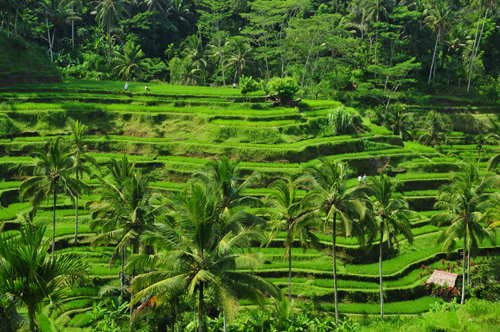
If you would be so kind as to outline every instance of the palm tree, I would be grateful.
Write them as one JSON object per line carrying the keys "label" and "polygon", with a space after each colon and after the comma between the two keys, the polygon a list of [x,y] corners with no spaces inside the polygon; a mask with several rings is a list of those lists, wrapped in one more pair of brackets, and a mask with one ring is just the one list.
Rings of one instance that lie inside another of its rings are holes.
{"label": "palm tree", "polygon": [[180,46],[184,48],[182,52],[186,58],[190,59],[193,65],[196,65],[197,68],[201,68],[204,74],[204,80],[205,82],[207,62],[206,59],[205,48],[203,47],[202,40],[201,36],[191,35],[186,38]]}
{"label": "palm tree", "polygon": [[120,161],[113,158],[106,166],[112,178],[112,181],[117,184],[116,186],[121,189],[123,188],[125,182],[133,176],[138,174],[135,167],[135,160],[131,163],[125,154]]}
{"label": "palm tree", "polygon": [[[47,40],[49,44],[49,50],[51,57],[51,61],[54,61],[53,56],[53,46],[55,39],[56,25],[64,22],[68,23],[80,18],[77,15],[69,6],[74,2],[66,0],[43,0],[39,2],[41,9],[41,15],[45,18],[45,22],[47,30]],[[53,28],[52,35],[50,29],[51,26],[48,24],[52,24]]]}
{"label": "palm tree", "polygon": [[236,82],[236,78],[241,76],[243,72],[245,66],[253,64],[253,62],[251,59],[253,55],[251,45],[241,36],[237,36],[232,38],[231,38],[227,45],[229,49],[226,53],[226,64],[224,68],[234,67],[235,69],[234,82]]}
{"label": "palm tree", "polygon": [[446,1],[442,1],[435,4],[433,8],[429,12],[429,16],[425,17],[426,25],[437,31],[436,42],[429,76],[428,85],[430,82],[433,70],[433,68],[435,72],[435,59],[437,48],[439,42],[442,38],[443,34],[448,31],[455,21],[453,17],[452,18],[453,13]]}
{"label": "palm tree", "polygon": [[400,136],[402,140],[409,139],[413,139],[409,131],[413,126],[413,122],[412,115],[408,113],[403,113],[402,110],[397,110],[390,115],[393,123],[392,126],[393,134]]}
{"label": "palm tree", "polygon": [[443,153],[442,144],[445,144],[448,140],[447,135],[452,132],[452,123],[448,116],[442,114],[435,111],[430,111],[424,118],[420,123],[420,127],[426,132],[419,136],[418,140],[424,145],[433,146],[438,145],[441,153]]}
{"label": "palm tree", "polygon": [[165,0],[144,0],[139,4],[142,4],[146,6],[147,7],[147,11],[157,11],[164,12],[167,8],[167,4],[168,6],[169,2]]}
{"label": "palm tree", "polygon": [[108,57],[108,63],[111,67],[111,30],[120,20],[124,19],[124,15],[128,15],[129,14],[125,8],[125,6],[128,2],[128,0],[99,0],[95,11],[92,12],[92,14],[96,14],[96,21],[99,21],[99,24],[103,26],[107,26],[108,34],[108,46],[109,50]]}
{"label": "palm tree", "polygon": [[485,145],[489,143],[493,143],[499,140],[500,138],[498,135],[492,133],[485,135],[481,133],[477,135],[476,135],[474,139],[476,144],[476,148],[478,155],[478,160],[477,171],[479,174],[479,164],[480,162],[482,149],[483,145]]}
{"label": "palm tree", "polygon": [[[122,253],[121,262],[121,269],[122,303],[125,274],[124,266],[126,258],[126,249],[128,245],[132,245],[132,252],[135,254],[139,253],[140,235],[149,230],[153,230],[153,226],[155,219],[163,210],[163,205],[155,206],[154,202],[160,199],[160,195],[154,192],[146,185],[151,178],[134,174],[124,180],[121,185],[116,185],[106,180],[102,180],[105,191],[97,201],[88,202],[86,206],[90,207],[92,220],[90,224],[90,229],[100,231],[92,242],[92,247],[116,243],[115,250],[110,261],[110,268],[114,265],[119,254]],[[133,278],[134,271],[131,272]],[[148,251],[152,248],[146,248]]]}
{"label": "palm tree", "polygon": [[197,73],[201,71],[200,70],[189,58],[185,58],[180,61],[181,83],[183,83],[186,85],[195,85],[198,79]]}
{"label": "palm tree", "polygon": [[[332,219],[332,251],[335,306],[336,321],[338,321],[339,314],[338,309],[337,281],[336,260],[336,247],[337,227],[340,226],[341,231],[344,236],[349,236],[356,237],[361,244],[364,244],[365,232],[364,228],[359,221],[364,219],[367,201],[366,196],[367,188],[363,187],[348,188],[346,183],[348,167],[347,163],[343,163],[321,158],[321,164],[314,166],[308,166],[304,168],[304,174],[296,180],[297,184],[301,185],[310,190],[304,198],[303,201],[304,206],[308,206],[315,205],[319,214],[325,213],[325,225]],[[341,223],[337,226],[337,218]]]}
{"label": "palm tree", "polygon": [[[87,146],[86,146],[83,138],[88,128],[77,120],[72,127],[72,135],[70,136],[70,140],[72,149],[72,153],[74,157],[75,165],[74,169],[76,174],[76,178],[78,181],[81,176],[83,179],[83,173],[90,174],[90,170],[85,164],[88,162],[97,167],[99,166],[96,160],[91,156],[87,154]],[[77,244],[78,228],[78,195],[75,198],[75,235],[73,243],[75,245]]]}
{"label": "palm tree", "polygon": [[241,251],[248,245],[249,241],[262,239],[260,232],[247,228],[240,228],[241,222],[239,213],[228,213],[220,215],[218,195],[212,193],[212,187],[199,183],[194,183],[187,194],[172,195],[169,205],[174,214],[175,226],[168,222],[155,224],[157,230],[148,232],[140,239],[146,243],[164,249],[153,255],[134,255],[128,260],[127,268],[148,268],[152,270],[133,279],[131,289],[136,293],[132,299],[131,304],[137,303],[141,298],[156,295],[160,301],[187,290],[189,296],[194,296],[198,290],[198,331],[203,332],[204,295],[207,287],[212,288],[215,301],[229,317],[236,315],[238,298],[248,298],[261,305],[265,304],[264,297],[266,293],[279,298],[279,289],[261,277],[237,271],[239,269],[256,269],[262,262],[261,253],[252,253],[246,254]]}
{"label": "palm tree", "polygon": [[[380,21],[381,16],[386,18],[388,18],[388,14],[387,10],[384,6],[384,0],[367,0],[365,3],[364,13],[366,13],[366,17],[365,20],[377,23]],[[375,57],[375,66],[377,63],[378,29],[378,25],[376,28]]]}
{"label": "palm tree", "polygon": [[298,189],[291,179],[287,178],[286,180],[276,180],[268,187],[274,190],[266,198],[266,213],[270,216],[271,222],[271,231],[266,240],[268,246],[274,238],[278,237],[280,232],[286,231],[286,238],[284,245],[285,249],[284,258],[288,258],[289,268],[288,302],[291,306],[292,256],[292,248],[297,237],[301,245],[305,250],[308,246],[308,243],[312,243],[315,248],[319,250],[320,246],[319,241],[316,235],[310,231],[310,227],[315,225],[319,219],[317,215],[317,210],[313,207],[306,208],[301,204],[301,200],[297,197]]}
{"label": "palm tree", "polygon": [[391,178],[382,173],[380,176],[372,178],[368,184],[373,193],[374,198],[373,202],[375,215],[375,220],[378,225],[379,235],[379,270],[380,290],[381,312],[381,318],[384,319],[383,273],[382,275],[383,246],[384,238],[386,238],[390,249],[390,241],[391,235],[397,242],[396,235],[401,233],[412,245],[413,241],[413,236],[411,230],[411,225],[409,219],[413,214],[408,208],[408,203],[403,198],[397,198],[397,192],[398,182],[391,180]]}
{"label": "palm tree", "polygon": [[50,246],[51,239],[43,240],[45,228],[27,226],[21,228],[18,236],[11,237],[0,233],[0,257],[2,262],[0,266],[0,293],[9,295],[22,302],[28,310],[29,331],[36,331],[35,320],[35,314],[42,308],[42,301],[47,300],[56,308],[60,306],[65,294],[64,290],[68,288],[68,278],[83,277],[85,270],[81,260],[72,254],[60,254],[49,260],[47,253]]}
{"label": "palm tree", "polygon": [[[193,14],[189,10],[189,5],[183,0],[171,0],[169,6],[169,7],[166,11],[166,17],[172,20],[174,25],[178,28],[179,31],[183,31],[187,32],[190,25],[189,19],[193,18]],[[183,38],[186,35],[182,34]]]}
{"label": "palm tree", "polygon": [[[465,269],[467,265],[467,283],[470,283],[470,259],[471,251],[477,250],[478,243],[485,239],[494,244],[496,240],[493,230],[485,227],[481,224],[483,215],[482,212],[487,205],[485,203],[489,196],[486,192],[491,186],[499,181],[497,176],[484,177],[480,182],[476,181],[477,177],[476,170],[474,164],[462,167],[462,173],[456,173],[451,178],[451,184],[441,187],[434,208],[440,210],[446,210],[446,212],[435,215],[431,218],[431,222],[440,226],[445,223],[450,225],[446,230],[440,233],[436,240],[437,243],[443,243],[443,251],[451,251],[455,248],[457,239],[464,239],[463,264],[463,278],[461,304],[464,304],[465,294]],[[466,254],[468,259],[466,264]]]}
{"label": "palm tree", "polygon": [[140,48],[141,46],[136,44],[132,41],[128,41],[125,45],[123,49],[123,54],[118,53],[120,52],[115,52],[115,57],[114,61],[115,65],[114,70],[118,72],[118,76],[127,81],[131,78],[133,74],[142,75],[143,72],[147,70],[143,65],[143,63],[148,62],[149,58],[143,58],[145,54],[143,52]]}
{"label": "palm tree", "polygon": [[[469,75],[468,83],[467,92],[469,92],[471,79],[472,75],[473,61],[477,54],[477,53],[483,32],[487,17],[489,12],[492,8],[496,0],[475,0],[471,3],[471,7],[477,6],[479,14],[474,43],[471,53],[471,57]],[[477,40],[483,5],[486,9],[486,10],[480,35],[479,36],[479,41]],[[477,43],[477,48],[476,46]]]}
{"label": "palm tree", "polygon": [[37,160],[35,164],[23,166],[20,170],[20,175],[30,174],[27,179],[22,182],[19,189],[20,197],[21,202],[24,198],[28,197],[32,207],[32,216],[44,199],[49,200],[52,195],[53,203],[53,223],[52,246],[52,260],[54,260],[55,242],[55,231],[56,213],[57,197],[58,193],[69,194],[72,198],[78,197],[83,190],[88,191],[90,190],[81,180],[72,178],[69,175],[75,170],[76,164],[68,147],[61,144],[61,137],[50,140],[47,140],[48,146],[48,152],[36,147],[29,155]]}
{"label": "palm tree", "polygon": [[208,161],[203,169],[194,173],[193,176],[208,184],[211,183],[218,189],[218,193],[222,201],[221,209],[230,208],[228,209],[244,205],[259,205],[259,200],[253,197],[243,196],[246,189],[252,186],[261,180],[261,175],[258,173],[254,173],[249,176],[240,185],[238,180],[242,177],[241,170],[241,160],[231,161],[225,156],[223,156],[220,161],[212,160]]}

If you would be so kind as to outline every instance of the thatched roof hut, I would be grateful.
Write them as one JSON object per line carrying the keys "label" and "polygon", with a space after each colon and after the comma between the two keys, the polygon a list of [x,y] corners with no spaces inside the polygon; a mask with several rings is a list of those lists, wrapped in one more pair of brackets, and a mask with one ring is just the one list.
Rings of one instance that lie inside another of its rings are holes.
{"label": "thatched roof hut", "polygon": [[448,286],[455,287],[456,279],[457,281],[458,274],[446,272],[444,271],[434,270],[433,274],[431,276],[427,281],[428,285],[430,283],[438,284],[442,286],[446,283]]}

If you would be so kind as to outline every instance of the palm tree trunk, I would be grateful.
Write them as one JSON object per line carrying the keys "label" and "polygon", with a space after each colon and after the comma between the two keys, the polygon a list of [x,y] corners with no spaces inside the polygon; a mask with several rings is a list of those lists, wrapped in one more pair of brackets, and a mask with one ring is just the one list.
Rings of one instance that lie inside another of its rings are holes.
{"label": "palm tree trunk", "polygon": [[480,9],[479,14],[478,22],[477,26],[475,38],[471,54],[470,69],[469,74],[469,78],[468,83],[467,92],[469,92],[471,79],[472,71],[473,61],[475,54],[474,49],[475,51],[477,38],[478,36],[479,28],[481,17],[481,11]]}
{"label": "palm tree trunk", "polygon": [[[76,196],[75,205],[75,234],[74,238],[73,245],[77,245],[78,243],[77,237],[78,235],[78,195]],[[79,180],[79,176],[77,171],[76,178],[78,180]]]}
{"label": "palm tree trunk", "polygon": [[379,254],[379,271],[380,277],[379,275],[380,287],[380,292],[381,312],[381,319],[384,319],[384,301],[383,286],[382,265],[382,259],[383,251],[382,247],[383,241],[383,222],[380,228],[380,233]]}
{"label": "palm tree trunk", "polygon": [[199,297],[199,301],[198,320],[198,332],[203,332],[203,309],[204,305],[203,290],[203,282],[200,282]]}
{"label": "palm tree trunk", "polygon": [[[375,49],[375,65],[377,65],[377,51],[378,35],[378,26],[376,29],[376,34]],[[376,71],[374,74],[374,78],[376,78]]]}
{"label": "palm tree trunk", "polygon": [[464,242],[463,259],[463,264],[462,271],[463,269],[462,278],[462,289],[461,304],[464,304],[465,292],[465,277],[466,259],[466,247],[467,247],[465,239],[464,238]]}
{"label": "palm tree trunk", "polygon": [[332,232],[332,249],[333,267],[334,289],[335,314],[336,323],[338,323],[339,318],[338,303],[338,295],[337,284],[336,263],[336,253],[335,249],[336,245],[336,213],[334,213]]}
{"label": "palm tree trunk", "polygon": [[125,276],[124,263],[126,259],[126,246],[123,246],[122,248],[121,267],[120,279],[121,289],[121,305],[123,305],[124,301],[124,282]]}
{"label": "palm tree trunk", "polygon": [[47,30],[49,46],[49,50],[51,58],[52,63],[53,61],[52,44],[51,42],[50,31],[48,20],[47,17],[46,20]]}
{"label": "palm tree trunk", "polygon": [[435,47],[433,55],[433,57],[430,70],[428,82],[428,86],[430,83],[431,78],[432,74],[432,71],[434,66],[436,53],[439,39],[440,35],[440,30],[438,30],[438,34],[437,35]]}
{"label": "palm tree trunk", "polygon": [[35,317],[34,319],[35,314],[35,310],[28,306],[28,313],[29,327],[29,331],[30,331],[34,332],[36,328],[35,323]]}
{"label": "palm tree trunk", "polygon": [[57,194],[55,189],[54,192],[54,196],[53,215],[53,232],[52,237],[53,235],[52,244],[52,249],[51,260],[51,264],[54,260],[55,244],[55,233],[56,215],[56,210]]}
{"label": "palm tree trunk", "polygon": [[[289,305],[291,305],[291,292],[292,274],[292,249],[290,246],[289,250],[288,261],[289,265],[288,282],[288,297]],[[290,224],[289,227],[290,229]],[[290,245],[291,247],[291,244]]]}
{"label": "palm tree trunk", "polygon": [[110,30],[110,26],[108,26],[108,64],[110,67],[111,63],[111,47]]}
{"label": "palm tree trunk", "polygon": [[226,332],[227,332],[227,325],[225,312],[223,312],[223,331]]}
{"label": "palm tree trunk", "polygon": [[467,285],[470,286],[470,248],[468,249],[467,262]]}
{"label": "palm tree trunk", "polygon": [[[72,48],[74,48],[74,20],[71,21],[72,35]],[[71,6],[71,10],[73,13],[74,8],[73,7],[73,3]]]}

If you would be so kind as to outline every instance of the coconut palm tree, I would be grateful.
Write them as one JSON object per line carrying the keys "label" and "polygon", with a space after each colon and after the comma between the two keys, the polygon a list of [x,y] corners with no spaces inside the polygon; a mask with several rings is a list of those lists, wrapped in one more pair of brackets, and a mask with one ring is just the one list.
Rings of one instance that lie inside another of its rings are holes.
{"label": "coconut palm tree", "polygon": [[182,52],[186,58],[190,59],[193,65],[201,69],[204,75],[204,82],[206,78],[207,61],[206,60],[207,56],[205,53],[205,48],[202,43],[202,39],[201,36],[195,35],[191,35],[186,38],[180,46],[184,48]]}
{"label": "coconut palm tree", "polygon": [[169,3],[167,0],[144,0],[139,4],[144,5],[147,7],[147,11],[158,11],[163,12],[166,10]]}
{"label": "coconut palm tree", "polygon": [[432,60],[428,82],[429,85],[432,76],[433,68],[435,72],[435,59],[437,48],[439,42],[443,37],[444,33],[448,31],[452,27],[455,20],[453,17],[453,13],[447,1],[442,1],[436,3],[433,8],[429,12],[429,16],[425,17],[426,25],[438,32],[437,33],[436,42]]}
{"label": "coconut palm tree", "polygon": [[[71,5],[74,1],[62,0],[44,0],[39,2],[41,10],[41,15],[45,18],[45,22],[47,30],[47,40],[49,44],[49,52],[51,57],[51,61],[54,61],[53,56],[53,45],[55,40],[56,26],[61,23],[68,23],[80,19],[75,12],[71,9]],[[52,23],[52,34],[50,30],[51,25]]]}
{"label": "coconut palm tree", "polygon": [[498,135],[492,133],[485,135],[481,133],[477,135],[476,135],[474,139],[476,144],[476,149],[478,154],[477,173],[479,173],[479,165],[481,157],[482,147],[487,144],[489,143],[493,143],[497,142],[500,138]]}
{"label": "coconut palm tree", "polygon": [[88,186],[78,179],[71,178],[71,174],[76,168],[76,162],[68,147],[61,143],[61,138],[59,137],[47,141],[48,145],[48,151],[37,148],[30,152],[30,156],[37,159],[34,164],[21,167],[20,174],[22,176],[29,174],[25,180],[21,183],[19,190],[21,201],[28,197],[32,206],[32,210],[31,214],[34,215],[39,205],[45,200],[53,199],[53,223],[52,246],[52,260],[54,260],[55,242],[56,210],[58,194],[62,193],[68,195],[73,198],[78,197],[82,191],[89,191]]}
{"label": "coconut palm tree", "polygon": [[245,190],[252,186],[261,180],[261,175],[258,173],[254,173],[249,176],[240,184],[239,179],[243,177],[241,173],[241,160],[231,161],[225,156],[223,156],[220,161],[216,160],[212,160],[208,161],[203,169],[194,173],[194,177],[208,184],[212,183],[219,190],[218,193],[221,197],[222,201],[221,209],[230,208],[228,209],[244,205],[258,205],[260,204],[259,200],[253,197],[244,196]]}
{"label": "coconut palm tree", "polygon": [[[163,212],[163,205],[155,206],[153,203],[160,199],[160,195],[147,186],[150,179],[149,177],[133,174],[120,184],[116,185],[106,180],[102,179],[105,190],[98,200],[89,202],[87,204],[91,211],[91,217],[90,228],[92,231],[96,230],[99,232],[92,242],[92,247],[116,243],[115,249],[110,261],[110,268],[114,265],[119,254],[122,253],[121,262],[121,272],[122,300],[123,303],[123,291],[125,275],[124,265],[125,263],[127,246],[130,245],[134,254],[139,253],[140,239],[141,234],[149,230],[153,231],[153,225],[157,216]],[[132,271],[132,278],[135,272]],[[151,248],[146,248],[146,250],[151,250]]]}
{"label": "coconut palm tree", "polygon": [[[476,181],[477,177],[477,171],[474,164],[470,164],[462,167],[462,173],[456,173],[451,178],[451,184],[441,187],[434,208],[438,210],[446,210],[446,212],[435,215],[431,218],[431,222],[439,226],[446,224],[451,225],[437,237],[436,242],[443,244],[443,251],[451,251],[455,248],[457,239],[463,239],[464,243],[463,260],[463,278],[461,304],[464,304],[465,294],[465,269],[467,265],[467,283],[470,283],[470,263],[471,251],[477,250],[479,243],[486,239],[488,241],[494,244],[496,241],[496,237],[492,229],[488,229],[481,224],[483,216],[483,211],[488,205],[485,201],[490,197],[486,192],[491,186],[498,183],[499,179],[495,176],[484,177],[480,182]],[[466,263],[466,254],[468,258]]]}
{"label": "coconut palm tree", "polygon": [[296,180],[297,184],[310,190],[303,199],[304,206],[316,206],[317,212],[326,216],[324,220],[325,225],[332,220],[332,251],[335,306],[336,321],[338,321],[339,314],[338,307],[336,257],[336,246],[337,228],[340,228],[341,234],[347,236],[356,237],[360,244],[364,244],[365,234],[365,226],[370,226],[361,224],[360,222],[365,216],[366,204],[370,204],[365,195],[370,191],[365,187],[348,188],[346,181],[348,168],[347,163],[333,161],[326,159],[321,159],[319,165],[304,167],[304,174]]}
{"label": "coconut palm tree", "polygon": [[[86,164],[87,162],[91,163],[95,167],[99,168],[97,161],[91,156],[87,152],[87,146],[86,146],[83,138],[88,128],[77,120],[72,127],[72,134],[70,137],[70,141],[75,164],[74,169],[76,175],[76,179],[79,180],[81,176],[83,178],[83,173],[90,174],[90,169]],[[79,242],[77,241],[78,231],[78,195],[75,198],[75,234],[73,244],[75,245]]]}
{"label": "coconut palm tree", "polygon": [[413,236],[411,230],[411,225],[409,219],[414,213],[409,210],[407,200],[400,198],[396,195],[399,183],[382,173],[380,176],[372,178],[369,182],[369,186],[373,193],[374,218],[378,226],[379,234],[379,270],[380,290],[381,312],[381,318],[384,319],[383,273],[382,275],[383,246],[384,238],[386,239],[390,249],[390,240],[391,236],[397,241],[396,234],[402,234],[411,245],[413,242]]}
{"label": "coconut palm tree", "polygon": [[185,32],[186,34],[181,33],[183,37],[186,36],[190,24],[189,20],[193,17],[193,13],[189,12],[189,5],[183,0],[171,0],[168,8],[165,13],[167,18],[170,19],[180,32]]}
{"label": "coconut palm tree", "polygon": [[72,254],[60,254],[50,259],[47,254],[50,246],[51,239],[44,240],[45,227],[21,227],[18,236],[6,236],[0,233],[0,256],[1,260],[0,269],[0,293],[9,295],[21,302],[27,307],[28,313],[29,331],[36,331],[35,314],[42,309],[42,301],[48,300],[52,306],[58,308],[65,296],[65,290],[69,287],[67,278],[83,277],[86,271],[81,260]]}
{"label": "coconut palm tree", "polygon": [[98,0],[96,10],[91,13],[96,15],[96,21],[98,21],[100,25],[107,27],[108,33],[108,46],[109,50],[108,55],[108,63],[111,67],[111,30],[119,21],[124,19],[124,16],[129,14],[125,8],[129,0]]}
{"label": "coconut palm tree", "polygon": [[403,110],[398,110],[390,114],[390,119],[393,123],[392,126],[393,134],[400,136],[402,140],[408,139],[412,139],[410,132],[412,126],[413,128],[413,119],[410,113],[403,113]]}
{"label": "coconut palm tree", "polygon": [[[373,23],[378,23],[381,17],[388,19],[388,14],[387,10],[384,5],[384,0],[367,0],[365,3],[364,12],[366,15],[365,20]],[[377,57],[378,35],[378,25],[376,28],[375,55],[375,65],[377,65]]]}
{"label": "coconut palm tree", "polygon": [[127,264],[127,268],[148,268],[152,270],[133,279],[131,288],[135,293],[131,303],[137,303],[141,298],[156,295],[160,301],[165,300],[172,296],[187,291],[189,296],[194,296],[198,291],[198,332],[204,332],[203,316],[205,291],[209,288],[213,290],[216,303],[228,317],[235,316],[239,298],[248,298],[262,305],[266,304],[263,297],[267,294],[279,298],[279,290],[268,281],[255,275],[237,271],[239,269],[256,269],[262,262],[261,253],[243,253],[242,249],[248,246],[249,241],[262,239],[261,233],[249,228],[240,228],[242,215],[238,212],[234,213],[230,211],[221,216],[219,207],[220,203],[217,194],[213,194],[213,187],[200,183],[194,183],[187,193],[174,195],[170,198],[169,207],[173,213],[175,226],[169,221],[156,223],[157,230],[147,232],[140,238],[144,243],[164,249],[153,255],[144,254],[131,256]]}
{"label": "coconut palm tree", "polygon": [[118,76],[127,81],[135,74],[140,76],[143,72],[147,70],[143,64],[149,61],[149,58],[143,58],[145,54],[144,54],[140,48],[141,46],[136,44],[132,41],[128,41],[125,45],[123,49],[123,54],[118,53],[120,52],[115,52],[115,57],[114,61],[115,65],[114,70],[118,72]]}
{"label": "coconut palm tree", "polygon": [[290,177],[284,180],[279,179],[274,182],[268,187],[274,191],[266,197],[266,212],[270,217],[271,223],[270,232],[265,241],[269,245],[273,239],[279,236],[280,232],[286,232],[286,238],[284,244],[285,249],[284,258],[288,260],[289,265],[288,278],[289,276],[288,299],[289,305],[291,305],[291,289],[292,267],[292,247],[297,238],[302,248],[306,249],[310,243],[319,251],[321,246],[317,237],[310,229],[318,225],[319,217],[314,206],[308,208],[301,204],[301,200],[297,197],[298,189]]}
{"label": "coconut palm tree", "polygon": [[120,161],[115,159],[111,159],[110,163],[106,165],[108,171],[112,178],[112,182],[115,183],[118,188],[122,189],[124,185],[125,181],[129,180],[133,176],[138,174],[135,167],[136,161],[130,162],[125,154]]}
{"label": "coconut palm tree", "polygon": [[236,82],[237,77],[241,77],[241,76],[246,65],[252,65],[253,61],[250,59],[253,57],[252,48],[250,44],[241,36],[232,37],[227,44],[228,50],[225,52],[226,56],[226,64],[223,69],[234,67],[235,69],[234,82]]}
{"label": "coconut palm tree", "polygon": [[435,111],[430,111],[424,118],[420,123],[420,126],[424,132],[418,139],[423,145],[427,145],[433,147],[438,144],[441,153],[443,153],[442,144],[445,144],[448,140],[447,135],[452,132],[452,123],[448,116],[442,114]]}

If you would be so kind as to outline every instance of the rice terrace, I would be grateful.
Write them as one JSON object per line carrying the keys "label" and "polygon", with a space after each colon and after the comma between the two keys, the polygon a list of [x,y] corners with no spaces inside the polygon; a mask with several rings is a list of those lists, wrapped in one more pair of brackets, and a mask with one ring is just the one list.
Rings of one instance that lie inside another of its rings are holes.
{"label": "rice terrace", "polygon": [[500,148],[500,12],[497,2],[443,0],[408,2],[370,0],[313,2],[307,0],[201,1],[91,1],[44,0],[40,3],[0,1],[0,331],[195,331],[266,332],[299,331],[500,331]]}

